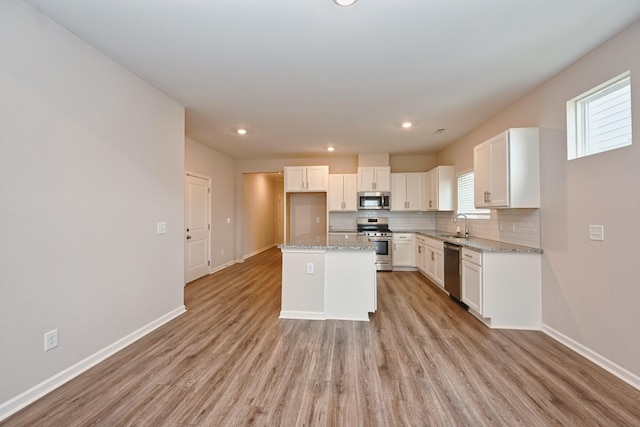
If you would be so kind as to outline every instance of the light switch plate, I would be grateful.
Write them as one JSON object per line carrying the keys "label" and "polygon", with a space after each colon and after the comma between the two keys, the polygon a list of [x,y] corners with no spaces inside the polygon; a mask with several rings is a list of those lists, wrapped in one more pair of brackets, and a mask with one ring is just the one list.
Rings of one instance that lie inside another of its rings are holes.
{"label": "light switch plate", "polygon": [[157,225],[157,235],[166,234],[166,222],[158,222]]}
{"label": "light switch plate", "polygon": [[604,226],[602,225],[589,225],[589,238],[590,240],[599,241],[603,241],[604,239]]}

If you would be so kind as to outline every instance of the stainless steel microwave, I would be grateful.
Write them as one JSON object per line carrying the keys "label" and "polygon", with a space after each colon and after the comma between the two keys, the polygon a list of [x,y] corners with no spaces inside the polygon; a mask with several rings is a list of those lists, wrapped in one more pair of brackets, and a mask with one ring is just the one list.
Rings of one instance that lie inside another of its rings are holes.
{"label": "stainless steel microwave", "polygon": [[390,209],[390,192],[358,192],[358,209],[363,210],[371,210]]}

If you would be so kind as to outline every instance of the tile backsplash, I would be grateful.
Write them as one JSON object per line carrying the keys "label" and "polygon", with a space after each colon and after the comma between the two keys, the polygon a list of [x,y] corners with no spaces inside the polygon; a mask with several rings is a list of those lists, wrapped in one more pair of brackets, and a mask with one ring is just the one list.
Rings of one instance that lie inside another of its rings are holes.
{"label": "tile backsplash", "polygon": [[[469,219],[470,236],[532,247],[540,248],[540,209],[495,209],[491,210],[490,219]],[[329,230],[356,230],[357,217],[388,217],[390,227],[393,231],[436,230],[454,233],[458,225],[464,231],[464,218],[459,218],[457,225],[452,223],[454,212],[395,212],[383,210],[381,211],[331,212],[329,216]]]}
{"label": "tile backsplash", "polygon": [[[471,237],[475,237],[508,243],[540,248],[540,209],[491,209],[490,219],[470,219],[469,223]],[[453,224],[452,220],[454,216],[454,212],[437,212],[436,229],[449,232],[455,232],[458,225],[464,231],[464,218],[459,218],[457,224]]]}
{"label": "tile backsplash", "polygon": [[389,218],[389,226],[392,231],[432,230],[436,228],[436,220],[435,215],[431,212],[394,212],[387,210],[364,210],[356,212],[331,212],[329,216],[329,231],[334,230],[355,230],[357,227],[357,217],[385,217]]}

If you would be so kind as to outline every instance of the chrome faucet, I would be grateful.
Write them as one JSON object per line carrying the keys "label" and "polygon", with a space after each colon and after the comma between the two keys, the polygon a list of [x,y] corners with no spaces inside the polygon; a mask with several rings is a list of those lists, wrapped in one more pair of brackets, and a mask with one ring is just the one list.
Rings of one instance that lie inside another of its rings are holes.
{"label": "chrome faucet", "polygon": [[455,224],[457,223],[457,218],[462,216],[465,220],[465,224],[464,233],[465,238],[469,238],[470,236],[469,226],[468,223],[468,219],[466,215],[460,213],[455,216],[452,222]]}

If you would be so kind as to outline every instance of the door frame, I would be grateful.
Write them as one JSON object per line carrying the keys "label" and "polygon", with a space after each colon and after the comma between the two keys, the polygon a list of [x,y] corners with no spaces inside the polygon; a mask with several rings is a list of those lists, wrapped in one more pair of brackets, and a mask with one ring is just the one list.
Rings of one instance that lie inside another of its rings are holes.
{"label": "door frame", "polygon": [[[185,173],[184,180],[185,190],[188,177],[193,177],[207,181],[208,194],[206,206],[206,217],[208,225],[207,236],[207,254],[208,263],[207,274],[211,274],[212,270],[211,260],[212,248],[212,223],[211,219],[212,213],[211,207],[212,189],[212,181],[211,177],[187,170]],[[185,253],[183,257],[183,275],[186,279],[186,271],[187,267],[186,262],[186,237],[186,221],[183,227],[184,239],[183,249]],[[187,210],[188,208],[186,191],[185,194],[184,201],[185,221],[187,216]],[[185,281],[184,286],[188,283]]]}

